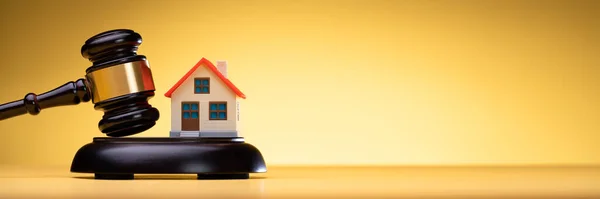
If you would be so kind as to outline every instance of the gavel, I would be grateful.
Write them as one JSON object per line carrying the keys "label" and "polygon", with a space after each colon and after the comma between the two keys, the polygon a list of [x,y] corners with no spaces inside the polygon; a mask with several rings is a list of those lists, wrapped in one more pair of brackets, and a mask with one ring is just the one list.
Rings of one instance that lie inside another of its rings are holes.
{"label": "gavel", "polygon": [[41,94],[28,93],[22,100],[18,100],[0,105],[0,120],[3,120],[25,114],[38,115],[42,109],[61,106],[72,105],[92,101],[95,110],[103,111],[104,115],[97,125],[100,131],[110,137],[120,137],[132,135],[145,131],[154,126],[159,118],[159,111],[147,102],[155,95],[155,88],[150,66],[145,56],[137,54],[138,47],[142,42],[141,35],[132,30],[124,29],[116,29],[100,33],[88,39],[81,48],[81,55],[93,63],[86,71],[85,77],[77,80],[68,82],[61,86]]}

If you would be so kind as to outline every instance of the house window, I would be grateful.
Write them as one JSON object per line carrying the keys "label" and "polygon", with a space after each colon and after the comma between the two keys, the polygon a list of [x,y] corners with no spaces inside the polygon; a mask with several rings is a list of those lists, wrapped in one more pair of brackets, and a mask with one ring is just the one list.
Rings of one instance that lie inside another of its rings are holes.
{"label": "house window", "polygon": [[209,90],[210,92],[209,78],[195,78],[194,81],[194,93],[199,94],[206,94],[210,93]]}
{"label": "house window", "polygon": [[227,102],[210,102],[209,105],[209,119],[212,120],[227,120]]}
{"label": "house window", "polygon": [[183,119],[198,119],[199,117],[199,104],[196,102],[183,102],[182,105],[182,109]]}

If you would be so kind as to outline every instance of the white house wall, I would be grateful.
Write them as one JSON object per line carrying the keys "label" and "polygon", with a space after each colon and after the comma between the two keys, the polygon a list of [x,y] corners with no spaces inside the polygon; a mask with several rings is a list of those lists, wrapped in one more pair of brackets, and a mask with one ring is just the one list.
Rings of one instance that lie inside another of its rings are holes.
{"label": "white house wall", "polygon": [[[212,137],[231,136],[233,132],[237,137],[237,95],[211,71],[202,65],[181,85],[171,94],[171,110],[172,116],[171,118],[172,132],[181,132],[181,103],[185,101],[195,101],[199,102],[199,107],[200,111],[199,115],[200,123],[200,132],[204,135],[208,135],[208,137]],[[209,120],[209,101],[227,101],[227,120]],[[208,76],[210,79],[210,94],[194,94],[194,78],[203,78]],[[181,133],[182,137],[186,132]]]}

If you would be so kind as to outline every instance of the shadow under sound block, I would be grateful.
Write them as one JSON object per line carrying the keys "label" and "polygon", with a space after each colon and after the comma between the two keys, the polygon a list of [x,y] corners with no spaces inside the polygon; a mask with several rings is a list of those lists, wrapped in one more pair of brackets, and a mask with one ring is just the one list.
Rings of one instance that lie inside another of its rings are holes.
{"label": "shadow under sound block", "polygon": [[95,179],[133,179],[135,174],[196,174],[199,179],[248,179],[250,173],[266,173],[266,165],[263,157],[259,150],[249,143],[245,143],[243,138],[218,138],[164,137],[135,137],[131,138],[95,137],[92,142],[81,147],[74,156],[71,167],[71,172],[80,173],[95,173]]}

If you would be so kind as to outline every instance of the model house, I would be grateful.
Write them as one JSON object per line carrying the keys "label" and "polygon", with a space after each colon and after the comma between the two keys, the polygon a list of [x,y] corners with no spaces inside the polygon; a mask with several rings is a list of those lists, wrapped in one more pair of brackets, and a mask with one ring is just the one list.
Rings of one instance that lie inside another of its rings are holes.
{"label": "model house", "polygon": [[198,62],[164,95],[171,99],[171,128],[170,137],[238,137],[239,108],[239,104],[238,100],[245,99],[245,95],[227,78],[227,61],[217,61],[216,66],[207,59],[203,58]]}

